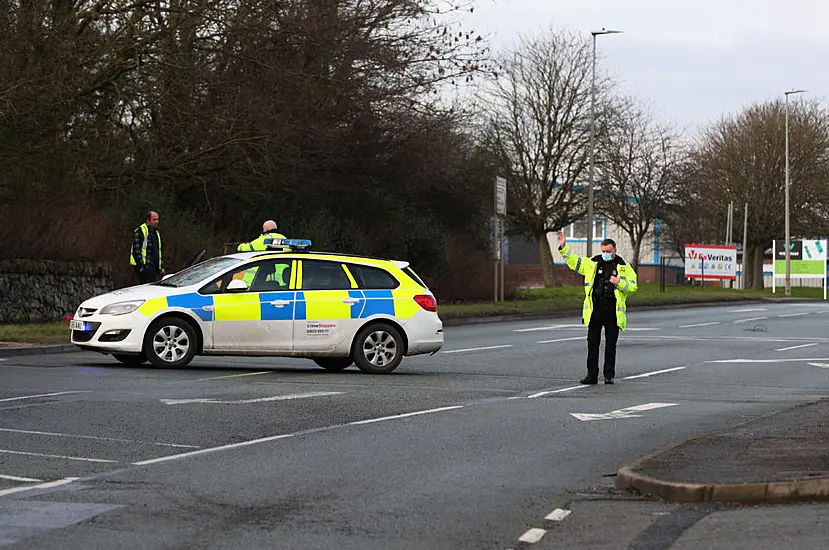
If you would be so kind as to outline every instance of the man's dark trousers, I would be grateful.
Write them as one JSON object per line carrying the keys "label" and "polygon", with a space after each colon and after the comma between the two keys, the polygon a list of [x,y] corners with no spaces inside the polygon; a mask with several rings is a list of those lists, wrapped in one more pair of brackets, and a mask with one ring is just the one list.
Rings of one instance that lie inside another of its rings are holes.
{"label": "man's dark trousers", "polygon": [[605,349],[603,373],[606,379],[615,379],[616,346],[620,331],[616,320],[615,304],[606,304],[594,303],[594,307],[588,327],[588,356],[587,360],[588,378],[598,380],[598,362],[602,328],[605,330]]}
{"label": "man's dark trousers", "polygon": [[139,284],[144,284],[149,283],[156,282],[157,278],[157,269],[153,266],[149,266],[145,267],[142,271],[136,272]]}

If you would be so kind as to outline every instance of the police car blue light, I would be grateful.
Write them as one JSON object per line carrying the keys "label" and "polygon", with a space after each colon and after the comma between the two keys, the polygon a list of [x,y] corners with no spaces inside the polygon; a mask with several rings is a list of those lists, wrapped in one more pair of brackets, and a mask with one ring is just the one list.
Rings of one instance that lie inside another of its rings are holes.
{"label": "police car blue light", "polygon": [[298,251],[302,251],[310,249],[312,242],[308,239],[265,239],[264,243],[268,249]]}

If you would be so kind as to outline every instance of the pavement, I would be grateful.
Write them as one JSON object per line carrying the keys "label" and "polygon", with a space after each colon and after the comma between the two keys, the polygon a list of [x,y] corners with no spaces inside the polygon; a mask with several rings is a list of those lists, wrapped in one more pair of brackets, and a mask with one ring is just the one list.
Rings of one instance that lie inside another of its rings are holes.
{"label": "pavement", "polygon": [[[447,332],[447,347],[434,357],[410,357],[390,376],[369,376],[352,369],[332,374],[299,359],[198,357],[188,369],[127,368],[106,356],[90,353],[38,354],[0,359],[0,546],[22,549],[105,548],[162,548],[515,549],[733,549],[825,548],[829,527],[823,503],[776,506],[731,505],[736,500],[665,501],[655,489],[633,490],[621,483],[626,471],[664,483],[711,486],[818,479],[826,473],[825,422],[829,356],[829,303],[730,304],[717,307],[630,310],[630,329],[620,337],[617,385],[582,386],[576,382],[584,375],[585,331],[576,317],[452,327]],[[807,495],[801,488],[791,501]]]}

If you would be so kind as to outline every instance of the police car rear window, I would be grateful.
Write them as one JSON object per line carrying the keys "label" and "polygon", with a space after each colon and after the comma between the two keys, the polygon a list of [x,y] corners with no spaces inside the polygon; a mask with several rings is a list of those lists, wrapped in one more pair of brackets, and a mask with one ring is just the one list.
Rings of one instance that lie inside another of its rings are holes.
{"label": "police car rear window", "polygon": [[361,289],[394,289],[398,287],[399,283],[394,277],[384,270],[377,268],[363,265],[353,264],[347,264],[348,269]]}
{"label": "police car rear window", "polygon": [[408,275],[416,282],[424,288],[428,288],[421,278],[415,273],[411,267],[406,267],[406,268],[402,270]]}

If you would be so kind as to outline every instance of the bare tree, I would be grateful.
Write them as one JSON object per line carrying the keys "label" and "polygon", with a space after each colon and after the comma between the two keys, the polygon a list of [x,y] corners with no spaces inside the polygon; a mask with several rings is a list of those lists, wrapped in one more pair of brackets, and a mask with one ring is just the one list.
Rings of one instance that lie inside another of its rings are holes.
{"label": "bare tree", "polygon": [[631,99],[619,104],[608,130],[603,135],[599,156],[600,160],[597,181],[599,188],[598,198],[599,208],[629,236],[634,256],[628,260],[638,269],[642,243],[654,228],[654,220],[665,213],[667,203],[676,196],[678,181],[678,172],[683,155],[677,132],[667,125],[656,122],[652,114],[635,100]]}
{"label": "bare tree", "polygon": [[[567,31],[550,30],[544,35],[522,39],[519,47],[500,60],[501,70],[485,93],[483,103],[488,119],[487,142],[507,180],[510,199],[510,218],[514,229],[533,236],[537,242],[546,286],[557,285],[548,233],[559,229],[582,217],[587,207],[578,187],[584,184],[589,158],[591,71],[592,52],[589,39]],[[609,78],[602,77],[597,84],[597,109],[599,117],[603,117],[611,85]]]}
{"label": "bare tree", "polygon": [[[703,215],[708,218],[708,242],[721,241],[724,234],[727,204],[732,200],[739,206],[749,203],[748,242],[743,244],[746,252],[745,263],[753,289],[763,289],[762,270],[764,251],[784,235],[785,151],[784,102],[780,100],[751,106],[736,115],[724,117],[707,128],[699,138],[690,156],[690,167],[683,180],[690,198],[685,205],[686,226],[694,226],[693,217]],[[826,234],[829,198],[829,112],[819,101],[805,100],[790,104],[789,126],[790,146],[790,195],[791,233],[794,238]]]}

